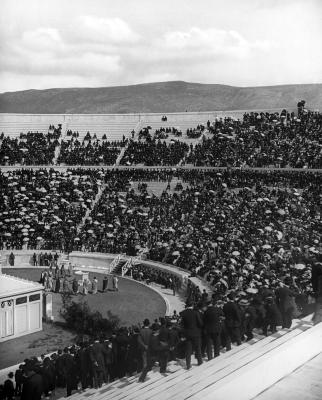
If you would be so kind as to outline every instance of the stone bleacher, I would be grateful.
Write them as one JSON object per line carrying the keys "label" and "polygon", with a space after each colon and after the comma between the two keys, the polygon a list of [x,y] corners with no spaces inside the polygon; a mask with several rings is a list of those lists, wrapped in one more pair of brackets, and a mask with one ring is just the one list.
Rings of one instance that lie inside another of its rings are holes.
{"label": "stone bleacher", "polygon": [[138,382],[138,375],[121,379],[103,386],[99,389],[91,389],[73,394],[70,398],[81,400],[103,400],[107,399],[122,400],[156,400],[162,398],[162,400],[206,399],[226,400],[235,399],[244,400],[252,399],[282,378],[287,375],[322,351],[322,323],[312,328],[311,315],[301,320],[294,320],[293,324],[291,329],[284,329],[267,337],[256,335],[254,339],[239,346],[233,347],[231,351],[225,352],[218,357],[197,367],[197,361],[193,359],[191,370],[184,369],[182,362],[170,362],[166,374],[160,374],[157,367],[149,372],[146,380],[143,384]]}
{"label": "stone bleacher", "polygon": [[79,123],[70,121],[67,125],[67,129],[73,132],[78,132],[79,134],[78,140],[82,141],[82,140],[89,131],[92,137],[95,133],[98,139],[101,139],[105,133],[108,141],[117,141],[122,140],[124,134],[126,138],[130,136],[131,131],[135,128],[136,123],[129,121],[102,122]]}
{"label": "stone bleacher", "polygon": [[[2,132],[7,136],[13,138],[17,137],[18,139],[20,135],[20,133],[37,132],[47,134],[49,129],[49,124],[46,122],[22,122],[16,121],[18,122],[14,122],[0,123],[0,133],[3,133]],[[59,125],[55,125],[56,128]]]}
{"label": "stone bleacher", "polygon": [[[108,140],[117,140],[122,139],[123,135],[128,136],[132,130],[138,127],[151,126],[154,130],[163,127],[176,127],[181,129],[184,136],[187,129],[196,127],[199,123],[205,125],[208,119],[212,122],[217,117],[231,116],[237,118],[241,118],[246,110],[237,110],[233,111],[193,112],[169,113],[165,114],[159,113],[154,114],[150,113],[134,114],[18,114],[0,113],[0,131],[12,137],[18,136],[21,132],[26,133],[29,131],[47,133],[49,125],[55,125],[62,124],[62,135],[68,129],[79,132],[80,137],[85,136],[88,130],[92,134],[96,133],[98,138],[106,133]],[[161,121],[163,115],[167,115],[167,121]],[[269,111],[281,111],[279,109]]]}

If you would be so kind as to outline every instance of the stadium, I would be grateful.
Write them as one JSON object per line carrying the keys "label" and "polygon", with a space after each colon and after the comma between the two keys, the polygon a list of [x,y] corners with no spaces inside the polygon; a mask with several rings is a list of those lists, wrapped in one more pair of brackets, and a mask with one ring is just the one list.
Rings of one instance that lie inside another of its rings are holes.
{"label": "stadium", "polygon": [[[146,79],[139,67],[142,59],[131,52],[145,49],[137,20],[137,33],[126,23],[127,7],[122,7],[122,19],[90,15],[88,1],[79,2],[89,15],[73,19],[70,9],[61,4],[71,22],[57,19],[55,28],[38,28],[38,24],[60,15],[55,7],[50,18],[37,2],[37,15],[4,7],[8,19],[19,14],[22,22],[30,15],[30,24],[36,23],[34,31],[26,27],[20,43],[10,36],[8,26],[2,34],[11,40],[13,51],[6,48],[8,64],[20,54],[26,64],[9,72],[0,68],[4,80],[0,105],[0,400],[112,399],[214,399],[223,400],[320,399],[322,395],[322,247],[321,243],[322,163],[322,95],[321,84],[302,83],[260,86],[262,72],[274,82],[274,74],[267,69],[254,74],[254,85],[247,87],[189,83],[177,80],[167,82],[132,84]],[[251,52],[265,53],[268,44],[264,40],[248,41],[237,32],[194,26],[185,32],[177,9],[177,32],[164,25],[163,35],[155,39],[152,27],[145,68],[180,76],[202,77],[204,70],[188,53],[214,64],[219,55],[225,67],[217,72],[222,80],[238,75],[227,66],[234,60],[240,64],[241,80],[252,74]],[[128,75],[117,75],[116,48]],[[39,65],[28,64],[28,51],[39,51]],[[80,71],[73,88],[63,80],[73,76],[68,70]],[[56,64],[49,52],[55,50],[65,65]],[[68,65],[75,53],[84,63]],[[152,51],[160,46],[165,63]],[[111,74],[111,85],[105,84],[105,70]],[[62,82],[62,89],[47,89],[57,82]],[[96,4],[105,16],[106,9],[100,0]],[[85,63],[77,46],[89,57]],[[137,74],[126,86],[132,70]],[[316,8],[311,4],[302,17]],[[118,16],[121,11],[115,5],[111,7]],[[190,13],[184,8],[180,9],[187,18]],[[191,65],[180,64],[180,56]]]}

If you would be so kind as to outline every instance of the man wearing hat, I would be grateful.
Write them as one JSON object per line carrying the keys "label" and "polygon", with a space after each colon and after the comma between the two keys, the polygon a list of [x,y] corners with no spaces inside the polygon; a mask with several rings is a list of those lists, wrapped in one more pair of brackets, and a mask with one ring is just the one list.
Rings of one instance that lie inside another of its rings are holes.
{"label": "man wearing hat", "polygon": [[201,330],[203,323],[199,312],[193,309],[193,303],[189,300],[186,304],[186,309],[180,313],[183,330],[184,335],[186,340],[186,344],[185,353],[187,370],[191,368],[191,361],[192,349],[195,348],[196,356],[198,361],[198,365],[202,365],[201,346]]}
{"label": "man wearing hat", "polygon": [[216,305],[216,301],[210,301],[206,310],[203,317],[204,329],[206,336],[207,350],[207,354],[208,360],[212,360],[212,344],[214,347],[214,357],[219,356],[220,346],[220,340],[221,328],[223,317],[223,312],[221,308]]}
{"label": "man wearing hat", "polygon": [[100,343],[100,341],[98,337],[97,336],[93,344],[90,348],[90,359],[92,364],[92,368],[94,377],[94,387],[97,388],[102,386],[103,381],[106,374],[105,367],[105,362],[104,358],[106,353],[107,353],[106,349],[102,343]]}
{"label": "man wearing hat", "polygon": [[[150,323],[149,319],[145,319],[143,323],[143,328],[140,329],[140,332],[138,338],[138,344],[141,351],[142,356],[143,370],[145,370],[148,366],[148,348],[150,340],[151,334],[152,336],[152,331],[150,327]],[[145,378],[147,371],[143,374],[142,378],[140,375],[139,381],[143,382]]]}
{"label": "man wearing hat", "polygon": [[225,323],[228,337],[228,341],[235,341],[239,346],[241,343],[241,331],[240,333],[241,325],[241,315],[237,305],[235,302],[235,297],[234,293],[228,293],[228,299],[227,303],[223,306],[223,311],[225,318]]}
{"label": "man wearing hat", "polygon": [[275,291],[276,303],[282,315],[282,322],[283,320],[282,328],[290,328],[292,324],[292,317],[294,310],[294,294],[292,290],[288,286],[291,282],[291,278],[285,278],[284,283],[281,283],[281,286]]}
{"label": "man wearing hat", "polygon": [[241,312],[242,320],[241,331],[241,335],[243,338],[245,334],[246,336],[246,341],[252,340],[253,336],[253,328],[255,327],[256,311],[254,307],[250,305],[249,301],[246,299],[242,299],[238,302]]}
{"label": "man wearing hat", "polygon": [[268,327],[270,327],[271,332],[274,333],[276,332],[276,326],[278,326],[282,324],[282,317],[280,312],[272,296],[268,296],[265,300],[265,311],[266,311],[264,319],[263,328],[263,333],[266,337],[267,335]]}
{"label": "man wearing hat", "polygon": [[159,361],[160,368],[160,372],[165,372],[165,369],[161,371],[162,368],[165,368],[164,363],[164,361],[160,363],[160,351],[164,350],[162,345],[161,347],[159,336],[159,328],[157,325],[153,325],[151,330],[151,334],[149,337],[147,348],[147,360],[146,364],[143,368],[143,369],[139,378],[139,382],[144,382],[144,381],[149,370],[151,370],[153,366],[156,361]]}

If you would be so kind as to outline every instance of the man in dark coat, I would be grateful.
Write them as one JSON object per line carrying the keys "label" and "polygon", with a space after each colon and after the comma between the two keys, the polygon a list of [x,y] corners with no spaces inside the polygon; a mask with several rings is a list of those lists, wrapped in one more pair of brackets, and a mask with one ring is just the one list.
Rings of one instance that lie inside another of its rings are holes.
{"label": "man in dark coat", "polygon": [[76,295],[77,295],[78,289],[78,283],[75,277],[72,282],[72,286],[73,294]]}
{"label": "man in dark coat", "polygon": [[93,368],[94,382],[94,387],[97,388],[102,386],[103,380],[105,373],[105,366],[104,355],[106,354],[106,350],[103,344],[99,342],[101,341],[97,338],[96,339],[90,348],[90,357]]}
{"label": "man in dark coat", "polygon": [[239,345],[241,344],[241,332],[240,334],[241,326],[241,315],[237,305],[234,300],[235,297],[233,293],[228,294],[228,301],[223,307],[223,311],[225,318],[225,324],[228,336],[227,340],[231,342],[234,341]]}
{"label": "man in dark coat", "polygon": [[90,363],[89,354],[87,350],[86,352],[87,345],[86,341],[80,344],[80,347],[75,357],[75,361],[79,369],[79,374],[82,387],[83,391],[87,388],[90,383]]}
{"label": "man in dark coat", "polygon": [[322,297],[322,263],[320,262],[314,262],[312,265],[312,274],[311,278],[312,286],[314,293],[316,296],[317,297]]}
{"label": "man in dark coat", "polygon": [[239,301],[239,305],[241,312],[242,320],[242,324],[241,335],[244,341],[246,334],[246,341],[253,339],[253,330],[255,327],[256,316],[256,312],[255,308],[251,305],[249,301],[245,299],[243,299]]}
{"label": "man in dark coat", "polygon": [[58,277],[56,277],[55,286],[55,293],[59,293],[60,291],[60,278]]}
{"label": "man in dark coat", "polygon": [[210,302],[205,312],[203,317],[204,331],[206,335],[207,350],[207,354],[208,360],[212,360],[212,344],[214,347],[214,355],[215,357],[219,356],[220,346],[220,340],[221,326],[223,317],[223,313],[222,309],[216,306],[216,302]]}
{"label": "man in dark coat", "polygon": [[[160,351],[162,350],[162,346],[160,342],[159,335],[158,327],[154,326],[151,330],[152,332],[149,338],[149,340],[147,352],[147,365],[143,369],[139,379],[139,382],[144,382],[145,379],[147,374],[152,368],[155,362],[159,361]],[[161,364],[160,367],[161,369]]]}
{"label": "man in dark coat", "polygon": [[202,320],[199,312],[193,309],[193,303],[189,301],[186,305],[186,309],[180,313],[183,330],[184,335],[186,340],[186,346],[185,353],[187,369],[191,369],[191,356],[194,347],[196,353],[196,357],[198,361],[198,365],[202,365],[201,346],[201,336]]}
{"label": "man in dark coat", "polygon": [[10,266],[14,266],[15,256],[12,251],[9,256],[9,264]]}
{"label": "man in dark coat", "polygon": [[275,291],[276,303],[277,304],[282,315],[282,328],[290,328],[292,324],[292,315],[294,311],[294,294],[287,285],[288,281],[286,279],[285,284],[284,284]]}
{"label": "man in dark coat", "polygon": [[109,340],[104,340],[103,346],[105,347],[104,360],[104,366],[105,366],[103,379],[106,384],[110,381],[112,371],[111,371],[113,363],[115,362],[114,358],[113,345],[111,341]]}
{"label": "man in dark coat", "polygon": [[21,396],[20,400],[41,400],[42,395],[43,391],[43,379],[40,374],[35,372],[36,366],[32,360],[28,360],[24,368],[24,375],[25,379],[23,385]]}
{"label": "man in dark coat", "polygon": [[[138,338],[138,344],[141,351],[142,357],[142,364],[143,370],[144,372],[148,366],[148,350],[149,346],[150,338],[152,334],[152,331],[150,327],[150,321],[146,318],[143,323],[143,327],[140,331]],[[146,374],[146,371],[145,375],[141,376],[138,380],[143,382]]]}
{"label": "man in dark coat", "polygon": [[170,333],[166,323],[165,317],[160,319],[161,326],[159,330],[159,336],[160,346],[159,357],[160,373],[165,373],[169,357],[170,341]]}
{"label": "man in dark coat", "polygon": [[105,274],[103,281],[103,289],[102,287],[103,292],[106,292],[108,288],[108,278]]}
{"label": "man in dark coat", "polygon": [[273,297],[270,296],[266,298],[265,303],[265,308],[266,312],[264,320],[263,329],[263,333],[266,337],[267,335],[268,327],[270,327],[271,332],[274,333],[276,332],[276,326],[281,325],[282,323],[282,319],[281,314],[275,302],[274,301]]}
{"label": "man in dark coat", "polygon": [[66,384],[67,396],[68,398],[71,394],[72,390],[78,388],[74,386],[76,386],[75,365],[74,358],[69,352],[68,348],[66,347],[65,346],[62,356],[60,357],[60,361],[62,368],[62,369]]}

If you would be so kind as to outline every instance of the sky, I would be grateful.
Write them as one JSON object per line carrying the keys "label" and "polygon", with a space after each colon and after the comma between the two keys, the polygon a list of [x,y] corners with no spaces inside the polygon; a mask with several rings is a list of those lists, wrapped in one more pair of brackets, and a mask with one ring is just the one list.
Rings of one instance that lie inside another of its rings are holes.
{"label": "sky", "polygon": [[300,83],[322,83],[322,0],[117,0],[0,0],[0,92],[34,89],[73,87],[99,87],[182,80],[188,82],[213,83],[237,86],[257,86]]}

